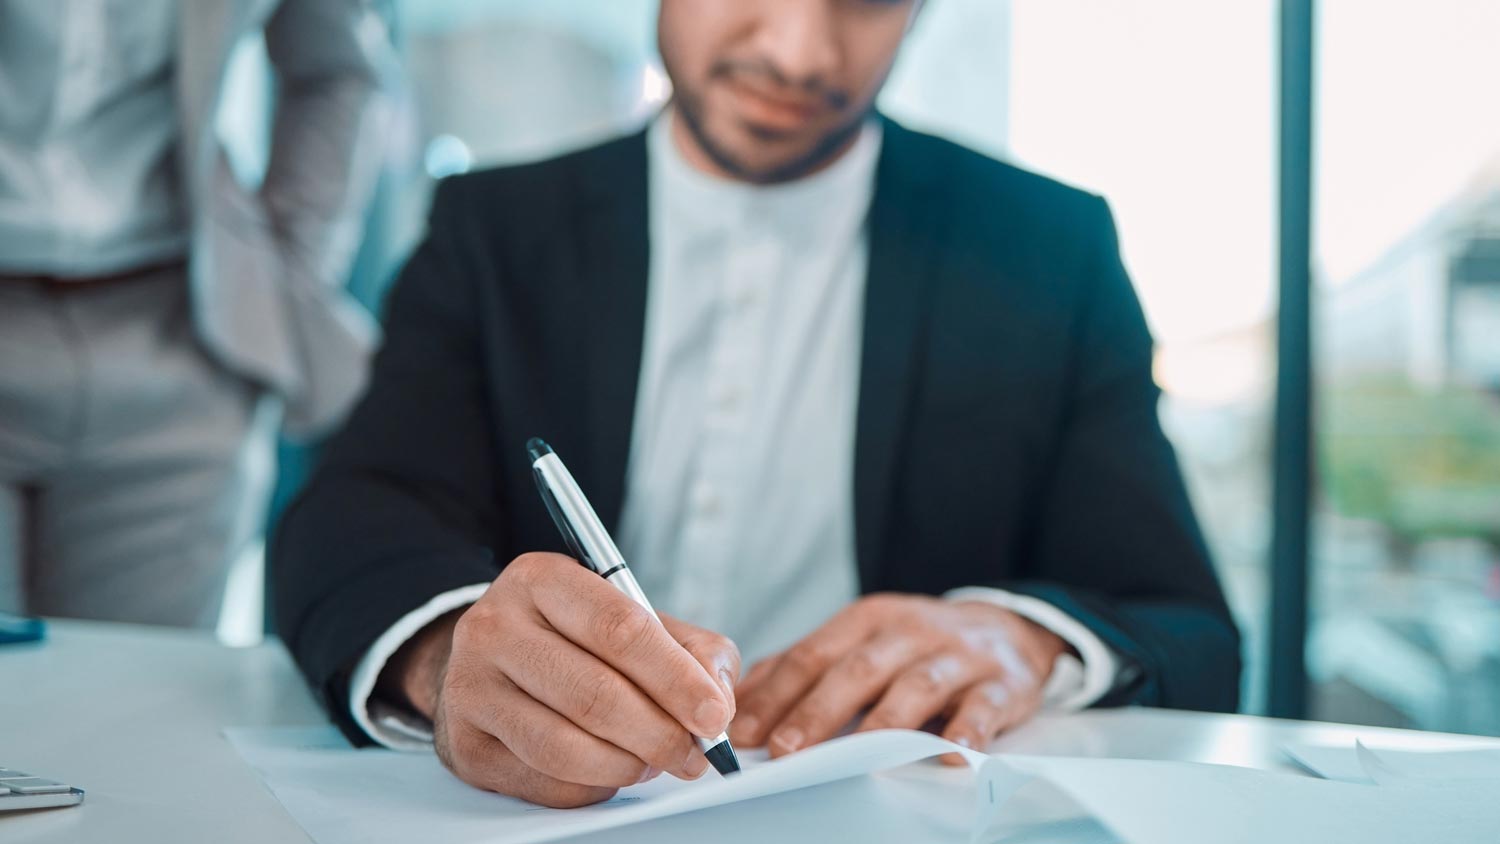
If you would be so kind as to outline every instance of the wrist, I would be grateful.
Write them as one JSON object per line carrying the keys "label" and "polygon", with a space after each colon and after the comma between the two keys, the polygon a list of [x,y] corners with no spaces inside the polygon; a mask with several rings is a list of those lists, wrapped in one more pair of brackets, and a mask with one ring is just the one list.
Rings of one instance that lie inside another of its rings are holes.
{"label": "wrist", "polygon": [[377,692],[388,701],[407,707],[428,720],[433,720],[436,713],[438,694],[442,684],[451,650],[454,626],[466,607],[450,612],[434,620],[409,639],[387,662],[377,681]]}
{"label": "wrist", "polygon": [[1069,654],[1075,657],[1079,656],[1077,650],[1066,640],[1049,628],[1031,619],[1019,614],[1013,614],[1017,621],[1027,632],[1025,639],[1033,643],[1038,657],[1049,669],[1053,662],[1062,655]]}

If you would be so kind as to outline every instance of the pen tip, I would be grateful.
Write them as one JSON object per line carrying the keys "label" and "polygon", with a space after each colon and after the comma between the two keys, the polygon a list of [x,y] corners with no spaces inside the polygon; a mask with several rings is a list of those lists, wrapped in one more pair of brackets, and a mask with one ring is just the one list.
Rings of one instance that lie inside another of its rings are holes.
{"label": "pen tip", "polygon": [[541,438],[533,437],[528,440],[526,444],[527,452],[532,462],[534,462],[544,456],[553,453],[552,448]]}
{"label": "pen tip", "polygon": [[741,768],[739,761],[732,745],[726,740],[716,745],[705,752],[706,757],[711,764],[721,775],[726,776],[740,772]]}

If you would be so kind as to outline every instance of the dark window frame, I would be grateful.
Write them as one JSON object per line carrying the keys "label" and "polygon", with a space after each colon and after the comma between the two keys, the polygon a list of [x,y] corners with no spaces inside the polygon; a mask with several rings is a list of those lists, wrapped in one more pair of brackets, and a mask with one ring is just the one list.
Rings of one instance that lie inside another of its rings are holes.
{"label": "dark window frame", "polygon": [[1309,542],[1313,477],[1313,373],[1311,325],[1312,176],[1313,172],[1315,0],[1280,0],[1278,47],[1278,232],[1279,304],[1277,314],[1277,365],[1272,476],[1272,535],[1270,577],[1268,688],[1266,715],[1302,719],[1308,712],[1308,683],[1305,654],[1309,599]]}

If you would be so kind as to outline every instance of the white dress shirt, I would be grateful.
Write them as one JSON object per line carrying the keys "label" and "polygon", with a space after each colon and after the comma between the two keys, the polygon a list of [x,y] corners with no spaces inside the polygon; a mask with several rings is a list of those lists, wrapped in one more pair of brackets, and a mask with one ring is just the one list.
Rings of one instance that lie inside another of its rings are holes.
{"label": "white dress shirt", "polygon": [[186,255],[189,232],[175,154],[179,131],[173,84],[177,0],[6,0],[0,3],[0,273],[70,277],[109,274]]}
{"label": "white dress shirt", "polygon": [[[798,641],[859,596],[853,518],[853,462],[868,248],[866,226],[881,141],[879,124],[869,123],[849,150],[827,168],[795,182],[763,187],[700,173],[683,160],[671,138],[669,111],[648,131],[650,267],[644,342],[618,545],[658,610],[730,636],[740,647],[747,666]],[[988,587],[950,592],[953,598],[993,601],[1047,626],[1072,644],[1084,659],[1062,658],[1047,688],[1048,705],[1061,708],[1085,707],[1110,687],[1116,673],[1115,655],[1083,626],[1046,602]],[[441,613],[474,601],[487,583],[440,595],[383,635],[357,667],[350,686],[355,721],[379,742],[398,747],[425,746],[426,727],[369,705],[370,694],[383,663],[404,641]]]}

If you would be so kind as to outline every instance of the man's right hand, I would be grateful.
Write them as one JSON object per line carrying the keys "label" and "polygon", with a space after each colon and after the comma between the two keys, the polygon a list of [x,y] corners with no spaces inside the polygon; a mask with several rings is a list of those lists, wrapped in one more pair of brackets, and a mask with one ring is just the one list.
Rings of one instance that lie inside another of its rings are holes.
{"label": "man's right hand", "polygon": [[703,775],[708,763],[691,733],[712,738],[725,730],[735,711],[733,688],[741,665],[738,650],[727,638],[662,615],[662,624],[600,577],[562,554],[534,553],[515,558],[475,605],[430,624],[392,657],[381,677],[381,690],[403,696],[415,710],[432,720],[437,753],[446,766],[471,785],[553,807],[575,807],[609,799],[619,788],[641,782],[663,771],[688,779]]}

